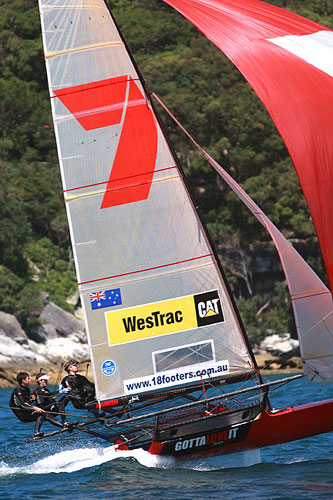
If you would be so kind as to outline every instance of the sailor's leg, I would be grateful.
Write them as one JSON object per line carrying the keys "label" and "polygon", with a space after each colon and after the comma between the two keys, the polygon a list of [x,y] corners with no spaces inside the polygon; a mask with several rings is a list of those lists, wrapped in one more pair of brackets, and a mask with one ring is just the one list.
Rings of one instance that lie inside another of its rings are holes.
{"label": "sailor's leg", "polygon": [[69,399],[67,396],[67,395],[60,399],[60,400],[57,405],[57,411],[59,411],[63,425],[67,423],[67,418],[65,414],[65,408],[69,401]]}
{"label": "sailor's leg", "polygon": [[54,425],[58,427],[63,428],[63,423],[59,422],[56,418],[51,415],[46,414],[45,416],[45,420],[46,420]]}
{"label": "sailor's leg", "polygon": [[105,416],[105,412],[99,412],[99,410],[97,409],[92,409],[88,407],[87,410],[88,408],[89,413],[91,413],[95,418],[100,419],[99,422],[102,425],[106,422],[100,418]]}
{"label": "sailor's leg", "polygon": [[62,421],[62,425],[63,424],[67,423],[67,419],[65,413],[60,407],[58,403],[54,403],[49,409],[53,412],[56,412],[60,414],[60,417]]}
{"label": "sailor's leg", "polygon": [[40,432],[40,430],[41,426],[45,418],[45,415],[43,414],[39,414],[37,417],[36,422],[34,434],[35,438],[37,436],[41,436],[44,434]]}

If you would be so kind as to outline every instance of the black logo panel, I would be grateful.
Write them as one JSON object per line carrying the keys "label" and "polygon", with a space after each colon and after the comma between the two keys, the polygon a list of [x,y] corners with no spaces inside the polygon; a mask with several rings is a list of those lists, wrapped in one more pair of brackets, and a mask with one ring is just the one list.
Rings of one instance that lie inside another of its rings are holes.
{"label": "black logo panel", "polygon": [[199,327],[213,324],[221,322],[224,322],[224,317],[220,300],[217,289],[213,291],[207,292],[195,295],[194,296],[197,320]]}

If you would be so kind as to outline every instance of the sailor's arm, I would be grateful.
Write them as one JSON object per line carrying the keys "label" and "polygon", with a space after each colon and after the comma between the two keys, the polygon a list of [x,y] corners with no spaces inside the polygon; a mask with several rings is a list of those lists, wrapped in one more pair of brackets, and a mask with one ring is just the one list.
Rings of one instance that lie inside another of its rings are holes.
{"label": "sailor's arm", "polygon": [[26,401],[21,391],[19,390],[15,392],[14,397],[14,401],[17,406],[32,412],[32,411],[36,411],[38,413],[43,413],[44,411],[43,409],[36,406],[34,406],[28,401]]}

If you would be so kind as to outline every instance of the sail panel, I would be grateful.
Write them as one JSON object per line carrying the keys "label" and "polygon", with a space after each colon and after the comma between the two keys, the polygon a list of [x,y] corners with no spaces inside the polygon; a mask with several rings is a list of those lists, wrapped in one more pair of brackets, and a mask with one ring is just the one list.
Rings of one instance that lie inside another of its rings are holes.
{"label": "sail panel", "polygon": [[226,172],[224,168],[209,155],[193,138],[155,94],[153,95],[177,124],[190,139],[196,147],[269,233],[273,240],[277,250],[283,267],[292,301],[302,360],[305,373],[311,380],[320,381],[333,381],[333,303],[331,293],[317,275],[254,201],[234,179]]}
{"label": "sail panel", "polygon": [[170,0],[164,0],[186,17],[231,59],[252,86],[266,107],[277,127],[289,151],[307,201],[317,234],[331,289],[333,289],[333,199],[332,195],[333,183],[333,146],[332,142],[333,130],[333,80],[332,71],[333,49],[333,32],[324,26],[282,9],[256,0]]}
{"label": "sail panel", "polygon": [[333,303],[332,296],[329,290],[317,275],[304,260],[302,257],[264,213],[260,208],[241,187],[208,153],[204,152],[206,158],[270,234],[278,252],[285,274],[292,302],[304,371],[307,377],[314,381],[333,381]]}
{"label": "sail panel", "polygon": [[[214,363],[218,364],[222,361],[228,361],[228,373],[247,372],[252,365],[242,339],[234,334],[236,326],[234,317],[230,312],[230,305],[224,289],[216,289],[218,285],[214,264],[180,272],[139,279],[120,285],[122,297],[126,298],[126,307],[105,311],[92,311],[89,299],[91,291],[84,292],[82,296],[86,307],[86,312],[91,331],[95,331],[92,348],[94,361],[97,371],[99,399],[107,398],[110,382],[116,394],[124,390],[128,394],[123,380],[134,380],[138,382],[147,377],[153,378],[161,375],[161,368],[155,364],[155,357],[158,352],[189,348],[205,341],[212,345],[213,358],[208,360],[209,366]],[[194,296],[201,297],[206,302],[205,294],[220,298],[222,316],[219,323],[214,323],[190,329],[191,323],[196,322],[196,315],[191,309],[186,315],[186,309],[191,300],[194,308]],[[176,376],[181,367],[189,371],[196,371],[205,367],[199,355],[193,355],[190,367],[186,364],[176,366],[172,375]],[[117,370],[109,383],[101,371],[104,364],[110,358]],[[116,321],[127,321],[127,333],[123,333],[124,328],[112,328]],[[161,326],[160,316],[169,313],[169,323]],[[180,310],[184,320],[179,323],[170,314],[175,314]],[[173,290],[178,290],[182,295],[169,297]],[[138,330],[140,320],[145,320],[144,328]],[[154,322],[153,329],[149,328],[149,321]],[[202,282],[207,286],[207,291],[203,291]],[[159,389],[156,385],[149,390]],[[214,379],[214,371],[209,376]],[[217,371],[215,377],[222,374]],[[141,338],[137,340],[138,333]],[[118,318],[112,318],[117,314]]]}
{"label": "sail panel", "polygon": [[[197,221],[190,206],[180,199],[180,193],[183,193],[183,187],[177,178],[160,182],[152,185],[149,200],[155,208],[152,213],[146,214],[144,207],[131,205],[124,214],[121,204],[112,211],[105,211],[100,209],[104,193],[87,196],[68,202],[68,209],[73,225],[73,242],[79,261],[84,262],[78,283],[98,282],[109,276],[133,273],[156,268],[201,258],[211,253],[202,234],[201,228],[197,226]],[[87,224],[81,225],[80,221],[82,212],[86,214]],[[100,227],[105,226],[103,235],[100,235]],[[147,237],[140,239],[141,234]],[[194,240],[193,229],[196,233]],[[143,205],[141,201],[137,204]],[[115,269],[113,273],[109,271]]]}
{"label": "sail panel", "polygon": [[108,11],[102,0],[40,0],[43,38],[55,131],[66,205],[82,304],[85,314],[98,400],[124,395],[157,390],[209,378],[220,379],[235,373],[245,373],[253,367],[253,361],[216,260],[176,162],[171,152],[133,63]]}

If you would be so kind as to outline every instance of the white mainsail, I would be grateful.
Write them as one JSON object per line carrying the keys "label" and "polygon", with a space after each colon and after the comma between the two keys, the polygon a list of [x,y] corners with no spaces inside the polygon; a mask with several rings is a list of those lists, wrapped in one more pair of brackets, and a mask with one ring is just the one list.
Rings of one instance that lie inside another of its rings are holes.
{"label": "white mainsail", "polygon": [[230,374],[245,373],[253,367],[253,361],[218,265],[171,151],[158,123],[132,60],[109,12],[102,0],[39,0],[45,56],[58,152],[81,299],[85,313],[98,399],[103,400],[118,396],[162,389],[210,377],[226,377]]}

